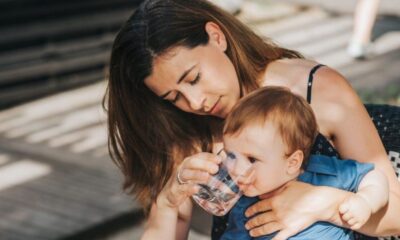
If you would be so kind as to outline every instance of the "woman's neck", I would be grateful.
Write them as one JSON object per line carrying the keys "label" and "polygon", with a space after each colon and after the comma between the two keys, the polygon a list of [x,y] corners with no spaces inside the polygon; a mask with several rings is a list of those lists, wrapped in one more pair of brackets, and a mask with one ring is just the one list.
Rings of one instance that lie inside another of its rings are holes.
{"label": "woman's neck", "polygon": [[260,83],[260,87],[271,86],[278,86],[289,87],[288,79],[288,73],[291,71],[288,71],[288,59],[280,59],[272,62],[268,64],[265,70],[261,75],[258,82]]}

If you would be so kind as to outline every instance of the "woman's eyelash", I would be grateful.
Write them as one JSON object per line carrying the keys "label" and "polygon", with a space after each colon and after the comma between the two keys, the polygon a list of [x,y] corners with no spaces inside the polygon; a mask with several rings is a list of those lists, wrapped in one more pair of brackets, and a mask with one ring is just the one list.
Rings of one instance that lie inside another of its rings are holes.
{"label": "woman's eyelash", "polygon": [[179,100],[180,96],[180,93],[177,93],[174,99],[170,101],[173,103],[175,103]]}
{"label": "woman's eyelash", "polygon": [[[202,74],[198,73],[195,78],[195,79],[189,82],[190,85],[195,85],[200,79],[201,75]],[[171,103],[175,103],[179,100],[180,96],[180,93],[177,93],[174,99],[169,101],[173,102]]]}
{"label": "woman's eyelash", "polygon": [[189,82],[191,86],[192,85],[193,85],[197,83],[200,79],[201,74],[199,73],[198,73],[194,80],[193,80]]}

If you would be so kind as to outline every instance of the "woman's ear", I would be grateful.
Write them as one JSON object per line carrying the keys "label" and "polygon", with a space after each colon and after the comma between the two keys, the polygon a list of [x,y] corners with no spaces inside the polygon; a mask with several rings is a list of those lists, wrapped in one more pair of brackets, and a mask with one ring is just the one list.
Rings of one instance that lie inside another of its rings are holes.
{"label": "woman's ear", "polygon": [[207,22],[205,26],[205,30],[207,33],[209,37],[209,41],[208,43],[218,47],[221,51],[225,52],[227,48],[227,44],[226,40],[225,35],[217,24],[213,22]]}
{"label": "woman's ear", "polygon": [[296,174],[300,171],[304,159],[304,155],[303,151],[299,150],[296,150],[295,152],[291,154],[287,160],[287,174],[291,175]]}

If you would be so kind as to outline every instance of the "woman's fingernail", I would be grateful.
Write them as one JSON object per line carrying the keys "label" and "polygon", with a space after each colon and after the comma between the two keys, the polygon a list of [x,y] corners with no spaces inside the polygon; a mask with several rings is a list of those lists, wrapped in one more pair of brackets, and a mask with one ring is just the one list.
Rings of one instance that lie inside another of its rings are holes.
{"label": "woman's fingernail", "polygon": [[251,231],[249,232],[250,236],[254,237],[254,233],[255,232]]}
{"label": "woman's fingernail", "polygon": [[214,173],[218,172],[219,167],[217,166],[213,166],[212,170],[213,170]]}
{"label": "woman's fingernail", "polygon": [[245,224],[245,227],[248,231],[249,229],[249,225],[247,224]]}

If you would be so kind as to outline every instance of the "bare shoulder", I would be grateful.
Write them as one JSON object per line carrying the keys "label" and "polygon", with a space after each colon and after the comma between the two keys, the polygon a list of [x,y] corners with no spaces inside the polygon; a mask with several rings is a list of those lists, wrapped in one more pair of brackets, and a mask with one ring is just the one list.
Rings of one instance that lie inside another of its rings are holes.
{"label": "bare shoulder", "polygon": [[348,113],[362,111],[363,105],[357,94],[343,75],[342,75],[337,71],[327,66],[324,66],[317,71],[314,75],[314,79],[313,83],[311,105],[319,122],[320,127],[324,132],[328,136],[332,135],[334,130],[332,128],[339,124],[350,114]]}
{"label": "bare shoulder", "polygon": [[281,59],[273,62],[269,64],[267,68],[266,77],[263,81],[264,81],[264,86],[273,85],[279,86],[283,86],[289,88],[293,92],[301,96],[306,97],[306,87],[309,71],[310,73],[311,68],[317,64],[319,64],[314,61],[305,59]]}
{"label": "bare shoulder", "polygon": [[[313,83],[311,91],[311,106],[316,116],[320,132],[328,138],[334,135],[334,129],[352,109],[360,110],[363,106],[356,93],[343,75],[334,69],[327,66],[322,66],[314,74]],[[320,63],[306,59],[283,59],[274,62],[271,66],[268,67],[266,82],[268,84],[288,87],[292,92],[306,98],[308,90],[307,84],[311,69]]]}
{"label": "bare shoulder", "polygon": [[327,66],[324,66],[317,71],[314,75],[313,88],[313,99],[312,103],[319,104],[344,104],[350,107],[353,105],[359,105],[359,99],[356,93],[349,83],[346,78],[337,71]]}
{"label": "bare shoulder", "polygon": [[[337,103],[343,101],[349,103],[353,103],[355,99],[353,98],[358,98],[355,92],[344,76],[334,69],[327,66],[322,66],[314,74],[312,90],[312,104],[316,104]],[[306,96],[307,90],[307,85],[308,77],[313,67],[319,64],[319,63],[312,60],[304,59],[283,59],[281,63],[288,69],[289,69],[287,78],[289,82],[287,85],[291,85],[290,89],[295,92],[299,93],[301,95]]]}

